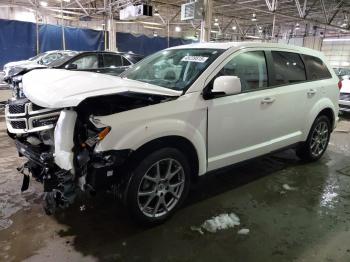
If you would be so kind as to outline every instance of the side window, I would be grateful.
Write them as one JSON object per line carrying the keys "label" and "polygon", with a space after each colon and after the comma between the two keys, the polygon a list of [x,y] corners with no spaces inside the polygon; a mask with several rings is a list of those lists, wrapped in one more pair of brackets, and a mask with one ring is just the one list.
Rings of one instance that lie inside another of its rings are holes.
{"label": "side window", "polygon": [[311,56],[307,55],[302,55],[307,69],[308,75],[308,79],[311,80],[318,80],[323,79],[332,78],[331,74],[324,63],[323,64],[322,60],[316,57]]}
{"label": "side window", "polygon": [[122,57],[123,65],[124,66],[129,66],[132,64],[124,57]]}
{"label": "side window", "polygon": [[226,75],[236,76],[240,78],[242,88],[242,92],[249,91],[253,91],[259,89],[266,88],[268,85],[268,80],[266,62],[265,55],[263,51],[251,51],[240,54],[236,56],[223,67],[217,76],[228,76]]}
{"label": "side window", "polygon": [[120,55],[104,54],[103,56],[104,60],[104,67],[107,68],[113,68],[122,66],[122,62],[121,57]]}
{"label": "side window", "polygon": [[276,85],[292,84],[301,82],[306,81],[306,76],[305,67],[298,53],[271,51],[274,65],[275,73],[275,79]]}
{"label": "side window", "polygon": [[98,69],[98,56],[94,54],[90,54],[79,58],[73,62],[71,63],[76,65],[78,70],[91,69]]}

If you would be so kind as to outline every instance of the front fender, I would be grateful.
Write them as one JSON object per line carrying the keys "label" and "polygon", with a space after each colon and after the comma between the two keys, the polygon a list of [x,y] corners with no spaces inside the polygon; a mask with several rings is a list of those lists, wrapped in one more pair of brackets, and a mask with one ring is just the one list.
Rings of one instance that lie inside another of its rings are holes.
{"label": "front fender", "polygon": [[[145,144],[159,138],[170,136],[180,136],[190,141],[196,150],[199,162],[199,175],[206,173],[206,118],[204,113],[202,119],[199,115],[195,122],[195,126],[186,121],[177,119],[157,119],[134,127],[124,128],[120,126],[112,127],[110,134],[96,146],[95,151],[119,150],[126,149],[136,150]],[[103,119],[100,120],[105,123]]]}

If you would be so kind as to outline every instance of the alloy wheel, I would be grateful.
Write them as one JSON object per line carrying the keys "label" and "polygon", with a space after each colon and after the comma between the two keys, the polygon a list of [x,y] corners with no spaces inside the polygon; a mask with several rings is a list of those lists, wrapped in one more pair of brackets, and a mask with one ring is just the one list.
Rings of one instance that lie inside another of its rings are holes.
{"label": "alloy wheel", "polygon": [[139,208],[143,214],[149,217],[159,217],[165,215],[173,209],[179,201],[184,190],[185,180],[184,168],[178,161],[172,158],[167,158],[158,161],[149,168],[142,178],[139,186],[137,195]]}
{"label": "alloy wheel", "polygon": [[316,157],[320,156],[323,153],[327,146],[329,134],[329,129],[327,123],[323,121],[320,121],[315,127],[312,134],[310,144],[310,150],[313,156]]}

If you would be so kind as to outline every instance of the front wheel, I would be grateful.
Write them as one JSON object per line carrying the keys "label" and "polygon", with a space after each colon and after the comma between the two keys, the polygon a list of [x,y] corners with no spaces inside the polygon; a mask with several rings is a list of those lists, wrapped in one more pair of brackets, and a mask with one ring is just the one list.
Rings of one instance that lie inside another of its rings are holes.
{"label": "front wheel", "polygon": [[127,204],[129,209],[136,219],[145,224],[150,225],[158,224],[163,222],[172,215],[177,208],[182,204],[188,194],[190,183],[190,174],[191,170],[188,161],[183,153],[174,148],[163,148],[152,153],[139,162],[132,175],[127,194]]}
{"label": "front wheel", "polygon": [[305,161],[315,161],[321,158],[327,148],[330,137],[331,131],[331,126],[329,118],[326,116],[322,115],[317,117],[313,124],[309,133],[307,141],[306,141],[299,146],[296,151],[298,157]]}

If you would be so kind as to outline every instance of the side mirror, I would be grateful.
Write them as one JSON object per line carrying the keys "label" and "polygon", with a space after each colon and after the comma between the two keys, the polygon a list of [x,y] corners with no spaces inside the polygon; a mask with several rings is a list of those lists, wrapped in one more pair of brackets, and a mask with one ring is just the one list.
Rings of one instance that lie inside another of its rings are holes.
{"label": "side mirror", "polygon": [[236,76],[220,76],[214,80],[213,87],[211,91],[212,94],[222,94],[231,95],[241,93],[241,84],[240,79]]}
{"label": "side mirror", "polygon": [[65,69],[71,70],[75,70],[79,68],[78,67],[76,64],[72,63],[67,65],[66,64]]}

